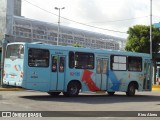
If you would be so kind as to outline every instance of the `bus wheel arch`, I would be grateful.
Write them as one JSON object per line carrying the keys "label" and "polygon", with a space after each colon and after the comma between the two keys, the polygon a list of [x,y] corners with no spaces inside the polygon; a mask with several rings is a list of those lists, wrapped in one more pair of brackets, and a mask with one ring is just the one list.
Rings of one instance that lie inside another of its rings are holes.
{"label": "bus wheel arch", "polygon": [[82,86],[80,81],[78,80],[72,80],[68,83],[67,87],[67,91],[62,93],[64,94],[64,95],[69,97],[73,97],[78,96],[79,92],[79,90],[80,90]]}
{"label": "bus wheel arch", "polygon": [[137,82],[135,81],[133,81],[129,83],[128,86],[126,93],[127,96],[134,96],[136,91],[137,88],[138,90],[138,86],[139,87]]}

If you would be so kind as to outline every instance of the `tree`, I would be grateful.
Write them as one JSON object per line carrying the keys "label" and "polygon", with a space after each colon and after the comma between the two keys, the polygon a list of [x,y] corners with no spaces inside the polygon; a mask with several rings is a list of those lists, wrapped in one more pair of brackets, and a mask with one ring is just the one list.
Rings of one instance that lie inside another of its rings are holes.
{"label": "tree", "polygon": [[[140,25],[136,25],[134,26],[129,28],[128,32],[127,32],[129,35],[127,39],[127,44],[126,42],[125,50],[134,52],[149,53],[150,53],[150,26]],[[160,30],[157,28],[153,28],[153,25],[152,28],[152,53],[156,53],[158,53],[160,49],[159,45],[160,41]],[[155,58],[154,54],[153,54],[153,58],[151,59],[153,59],[154,71],[157,71],[156,70],[157,66],[156,63],[158,60],[159,59]],[[155,80],[156,76],[155,78],[156,75],[156,72],[155,72],[154,73],[154,85],[156,82],[156,78]]]}
{"label": "tree", "polygon": [[72,45],[75,47],[81,47],[83,46],[77,43]]}
{"label": "tree", "polygon": [[[150,26],[140,25],[136,25],[134,26],[129,28],[128,32],[127,32],[129,35],[127,39],[126,46],[125,45],[125,50],[134,52],[149,53],[150,53]],[[160,30],[157,28],[153,28],[152,26],[152,52],[154,53],[158,53],[160,49],[159,45],[160,41]]]}

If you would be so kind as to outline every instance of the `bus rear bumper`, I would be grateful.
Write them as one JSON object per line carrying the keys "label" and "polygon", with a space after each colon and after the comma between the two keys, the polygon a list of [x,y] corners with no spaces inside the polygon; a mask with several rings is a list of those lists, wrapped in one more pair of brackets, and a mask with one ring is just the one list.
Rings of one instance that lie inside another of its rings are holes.
{"label": "bus rear bumper", "polygon": [[22,87],[22,82],[9,81],[3,81],[4,86],[5,85],[12,86]]}

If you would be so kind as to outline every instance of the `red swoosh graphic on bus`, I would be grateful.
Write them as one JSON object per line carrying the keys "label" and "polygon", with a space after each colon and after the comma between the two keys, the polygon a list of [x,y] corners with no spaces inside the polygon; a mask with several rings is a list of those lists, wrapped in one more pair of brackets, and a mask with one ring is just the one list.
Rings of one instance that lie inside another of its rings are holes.
{"label": "red swoosh graphic on bus", "polygon": [[16,65],[14,65],[14,68],[17,72],[18,70],[18,69]]}
{"label": "red swoosh graphic on bus", "polygon": [[82,78],[82,82],[85,82],[87,85],[90,91],[99,91],[100,90],[93,81],[91,77],[91,75],[94,73],[88,70],[84,70],[83,73]]}

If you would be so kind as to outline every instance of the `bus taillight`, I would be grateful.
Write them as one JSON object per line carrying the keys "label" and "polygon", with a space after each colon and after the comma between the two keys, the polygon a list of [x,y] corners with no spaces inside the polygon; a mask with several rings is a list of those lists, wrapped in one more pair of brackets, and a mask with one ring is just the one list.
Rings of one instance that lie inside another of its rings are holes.
{"label": "bus taillight", "polygon": [[5,75],[5,71],[3,71],[3,77],[5,77],[6,73]]}
{"label": "bus taillight", "polygon": [[20,77],[22,80],[23,76],[23,72],[20,73]]}

